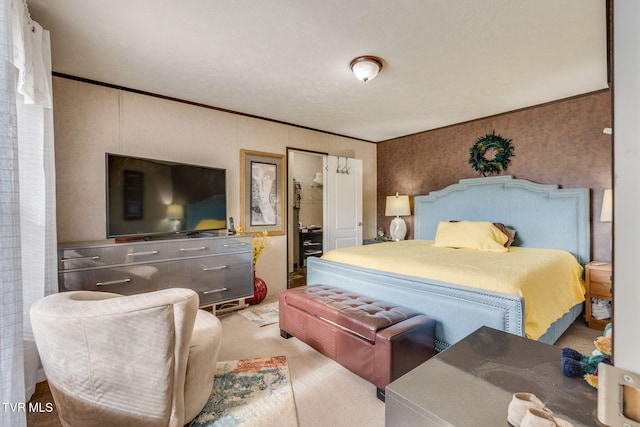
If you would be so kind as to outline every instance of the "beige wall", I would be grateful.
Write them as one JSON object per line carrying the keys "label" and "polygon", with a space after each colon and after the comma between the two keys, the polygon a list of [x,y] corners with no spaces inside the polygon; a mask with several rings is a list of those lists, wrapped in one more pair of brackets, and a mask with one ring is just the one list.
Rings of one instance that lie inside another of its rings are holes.
{"label": "beige wall", "polygon": [[[239,150],[244,149],[285,154],[288,147],[329,153],[331,155],[355,157],[364,160],[363,186],[364,236],[374,235],[376,227],[376,145],[361,141],[159,98],[58,77],[54,77],[54,127],[55,131],[58,238],[59,242],[74,242],[104,240],[106,233],[104,154],[108,152],[227,168],[228,216],[232,216],[239,224]],[[264,253],[257,267],[257,273],[269,285],[269,295],[287,288],[287,236],[273,236],[271,245]]]}

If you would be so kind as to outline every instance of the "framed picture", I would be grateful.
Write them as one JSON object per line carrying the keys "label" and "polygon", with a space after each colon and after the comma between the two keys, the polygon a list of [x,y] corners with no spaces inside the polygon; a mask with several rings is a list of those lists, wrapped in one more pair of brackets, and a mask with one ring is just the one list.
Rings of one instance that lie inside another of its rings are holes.
{"label": "framed picture", "polygon": [[286,227],[285,204],[285,182],[284,178],[285,164],[285,155],[276,154],[245,150],[240,150],[240,209],[241,215],[240,224],[244,231],[249,233],[266,231],[271,235],[285,234]]}

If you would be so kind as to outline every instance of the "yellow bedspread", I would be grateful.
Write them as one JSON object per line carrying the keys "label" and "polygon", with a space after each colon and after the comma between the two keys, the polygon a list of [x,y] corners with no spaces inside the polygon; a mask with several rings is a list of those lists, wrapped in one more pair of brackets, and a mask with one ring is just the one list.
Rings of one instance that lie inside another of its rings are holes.
{"label": "yellow bedspread", "polygon": [[505,253],[484,252],[475,250],[434,247],[432,240],[408,240],[397,242],[390,242],[333,250],[323,255],[322,259],[398,274],[430,279],[524,297],[525,305],[525,332],[529,338],[537,340],[548,329],[551,324],[569,311],[574,305],[584,301],[585,288],[582,278],[583,268],[571,254],[561,250],[512,247]]}

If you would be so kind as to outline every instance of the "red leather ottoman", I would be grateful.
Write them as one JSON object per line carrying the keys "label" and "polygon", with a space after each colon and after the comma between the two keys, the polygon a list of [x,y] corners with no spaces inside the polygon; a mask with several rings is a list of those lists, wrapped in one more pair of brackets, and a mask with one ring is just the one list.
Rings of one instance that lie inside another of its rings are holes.
{"label": "red leather ottoman", "polygon": [[379,399],[384,400],[384,389],[388,384],[427,360],[435,354],[435,320],[414,310],[325,285],[309,285],[286,290],[279,294],[279,326],[283,337],[288,338],[294,336],[376,386]]}

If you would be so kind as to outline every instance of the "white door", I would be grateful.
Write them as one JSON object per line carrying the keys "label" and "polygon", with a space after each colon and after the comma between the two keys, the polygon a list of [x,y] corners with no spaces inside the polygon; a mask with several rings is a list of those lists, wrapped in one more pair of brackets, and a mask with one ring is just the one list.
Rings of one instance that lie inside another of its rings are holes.
{"label": "white door", "polygon": [[324,189],[323,242],[323,248],[325,252],[332,249],[362,245],[362,160],[342,157],[326,156],[323,163]]}

